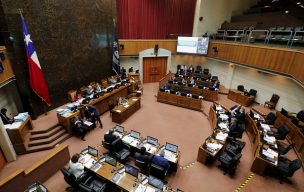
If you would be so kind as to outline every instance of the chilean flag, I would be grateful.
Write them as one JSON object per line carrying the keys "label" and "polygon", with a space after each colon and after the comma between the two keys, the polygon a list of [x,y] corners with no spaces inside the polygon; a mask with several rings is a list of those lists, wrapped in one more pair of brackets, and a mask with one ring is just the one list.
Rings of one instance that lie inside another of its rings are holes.
{"label": "chilean flag", "polygon": [[43,74],[41,68],[36,52],[34,48],[33,43],[29,34],[25,23],[23,18],[22,16],[23,34],[24,40],[27,53],[29,67],[30,79],[30,83],[32,88],[36,94],[50,106],[50,99],[48,91]]}

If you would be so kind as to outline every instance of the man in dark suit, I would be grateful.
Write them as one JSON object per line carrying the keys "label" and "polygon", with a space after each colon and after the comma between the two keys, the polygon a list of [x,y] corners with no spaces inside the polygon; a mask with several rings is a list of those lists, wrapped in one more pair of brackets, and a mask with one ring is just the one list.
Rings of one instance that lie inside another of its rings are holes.
{"label": "man in dark suit", "polygon": [[183,76],[185,77],[183,78],[189,77],[191,75],[187,72],[185,72]]}
{"label": "man in dark suit", "polygon": [[236,132],[238,128],[237,121],[236,123],[237,119],[235,118],[231,118],[231,123],[229,124],[229,128],[230,132]]}
{"label": "man in dark suit", "polygon": [[219,89],[219,85],[217,79],[212,85],[211,87]]}
{"label": "man in dark suit", "polygon": [[234,115],[237,120],[238,125],[239,124],[243,124],[244,121],[246,116],[245,113],[245,109],[243,108],[242,107],[239,111],[239,113],[235,112],[235,115]]}
{"label": "man in dark suit", "polygon": [[122,75],[120,74],[117,78],[117,83],[120,83],[122,79]]}
{"label": "man in dark suit", "polygon": [[235,112],[239,113],[240,108],[241,110],[241,105],[236,105],[230,108],[230,110],[225,112],[227,115],[235,114],[233,113]]}
{"label": "man in dark suit", "polygon": [[88,105],[86,108],[88,115],[92,120],[92,122],[95,129],[96,125],[96,119],[97,119],[100,125],[100,126],[102,130],[103,126],[102,123],[100,119],[99,112],[96,108],[96,107],[92,105]]}
{"label": "man in dark suit", "polygon": [[14,120],[6,116],[8,115],[6,115],[7,109],[3,108],[2,107],[0,115],[4,125],[7,124],[11,124],[15,121]]}
{"label": "man in dark suit", "polygon": [[168,161],[165,157],[164,159],[165,153],[163,149],[160,153],[160,156],[155,155],[153,159],[153,164],[163,167],[166,171],[167,170],[171,167],[170,166]]}
{"label": "man in dark suit", "polygon": [[180,70],[179,68],[178,71],[175,73],[178,75],[182,75],[181,71]]}
{"label": "man in dark suit", "polygon": [[191,72],[194,72],[194,68],[192,64],[189,68],[190,71],[191,69]]}
{"label": "man in dark suit", "polygon": [[163,86],[163,89],[168,90],[169,88],[169,87],[168,83],[164,83],[166,84]]}
{"label": "man in dark suit", "polygon": [[193,77],[191,77],[189,83],[194,85],[196,83],[196,79],[195,81]]}
{"label": "man in dark suit", "polygon": [[72,130],[77,131],[78,131],[81,136],[83,141],[85,141],[84,137],[85,137],[86,132],[88,131],[88,127],[84,125],[83,126],[83,121],[80,119],[79,118],[76,114],[71,121]]}
{"label": "man in dark suit", "polygon": [[109,131],[109,133],[104,135],[104,141],[111,144],[111,143],[117,139],[118,137],[115,135],[113,135],[114,131],[114,130],[112,127]]}
{"label": "man in dark suit", "polygon": [[150,162],[152,157],[153,157],[153,155],[149,155],[151,156],[145,154],[146,150],[146,148],[144,147],[142,147],[139,154],[139,152],[136,152],[134,157],[135,159],[140,161],[145,162],[146,166],[148,166]]}
{"label": "man in dark suit", "polygon": [[177,83],[177,79],[173,76],[171,79],[174,83]]}

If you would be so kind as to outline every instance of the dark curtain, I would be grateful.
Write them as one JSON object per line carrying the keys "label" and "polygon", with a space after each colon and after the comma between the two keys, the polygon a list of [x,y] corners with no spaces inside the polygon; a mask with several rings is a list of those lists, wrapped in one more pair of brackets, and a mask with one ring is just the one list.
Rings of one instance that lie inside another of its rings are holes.
{"label": "dark curtain", "polygon": [[192,36],[193,24],[196,0],[117,0],[117,11],[118,35],[120,39],[166,39],[171,36],[168,34],[181,34],[185,35]]}

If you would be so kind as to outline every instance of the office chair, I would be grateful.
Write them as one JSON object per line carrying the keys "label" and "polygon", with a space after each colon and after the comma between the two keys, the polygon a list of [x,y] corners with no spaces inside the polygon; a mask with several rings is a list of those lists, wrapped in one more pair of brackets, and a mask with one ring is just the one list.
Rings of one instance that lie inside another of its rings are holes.
{"label": "office chair", "polygon": [[[292,177],[295,171],[296,171],[301,168],[302,164],[301,160],[300,159],[296,159],[292,161],[282,156],[279,157],[278,165],[277,167],[273,167],[275,172],[277,172],[280,177],[280,183],[281,185],[284,177],[291,185],[293,183],[285,177]],[[288,161],[289,163],[290,164],[286,164],[282,161]]]}
{"label": "office chair", "polygon": [[184,93],[189,94],[190,94],[190,89],[185,88],[183,91]]}
{"label": "office chair", "polygon": [[83,183],[81,183],[80,182],[79,187],[83,192],[104,192],[106,187],[106,183],[102,181],[98,180],[94,180],[94,178],[95,177],[91,176]]}
{"label": "office chair", "polygon": [[257,93],[258,92],[254,89],[250,89],[249,94],[255,97]]}
{"label": "office chair", "polygon": [[103,148],[104,148],[110,151],[106,153],[103,153],[103,155],[108,154],[112,153],[111,152],[111,144],[107,142],[103,141],[102,142]]}
{"label": "office chair", "polygon": [[207,72],[209,73],[209,69],[206,68],[202,71]]}
{"label": "office chair", "polygon": [[201,78],[200,75],[200,74],[195,74],[195,76],[198,80],[199,79]]}
{"label": "office chair", "polygon": [[271,112],[266,116],[265,120],[266,124],[270,125],[274,125],[275,121],[278,117],[275,113]]}
{"label": "office chair", "polygon": [[234,132],[229,132],[228,135],[229,137],[233,137],[234,142],[235,141],[237,137],[238,138],[241,139],[244,131],[245,131],[245,126],[246,125],[242,124],[240,125],[239,125],[237,130]]}
{"label": "office chair", "polygon": [[218,76],[212,76],[211,80],[218,80]]}
{"label": "office chair", "polygon": [[150,175],[151,175],[165,182],[166,182],[165,179],[165,178],[167,175],[168,170],[165,170],[163,167],[156,165],[152,163],[150,166]]}
{"label": "office chair", "polygon": [[242,85],[238,85],[237,88],[238,91],[242,91],[243,93],[244,89],[244,86]]}
{"label": "office chair", "polygon": [[171,85],[168,84],[168,89],[171,90]]}
{"label": "office chair", "polygon": [[276,105],[277,104],[280,97],[279,95],[275,94],[273,94],[270,101],[266,101],[264,105],[264,108],[266,104],[270,109],[275,109]]}
{"label": "office chair", "polygon": [[288,130],[287,126],[283,125],[278,128],[274,127],[270,127],[273,128],[274,128],[278,130],[277,132],[273,131],[273,135],[276,139],[277,140],[285,140],[286,135],[289,133],[289,128]]}
{"label": "office chair", "polygon": [[67,192],[70,188],[71,190],[73,187],[75,192],[78,188],[80,183],[86,179],[86,172],[85,172],[77,178],[69,171],[69,167],[67,170],[64,166],[62,169],[61,167],[61,172],[62,172],[64,176],[64,180],[71,186],[69,187],[67,187],[66,190]]}
{"label": "office chair", "polygon": [[202,69],[201,66],[197,66],[196,69],[197,70],[201,70]]}
{"label": "office chair", "polygon": [[180,86],[176,85],[175,85],[173,89],[175,92],[180,92]]}
{"label": "office chair", "polygon": [[226,146],[224,151],[231,156],[234,157],[236,154],[241,153],[241,152],[245,146],[246,144],[247,143],[243,142],[238,141],[240,142],[234,141],[233,140],[229,142],[231,143]]}
{"label": "office chair", "polygon": [[207,81],[209,79],[207,78],[201,78],[201,81]]}
{"label": "office chair", "polygon": [[130,155],[130,147],[128,145],[124,144],[122,140],[119,138],[117,139],[111,143],[112,153],[116,156],[119,161],[123,162],[127,161],[127,159]]}
{"label": "office chair", "polygon": [[145,174],[149,168],[150,167],[150,163],[148,163],[141,161],[137,159],[135,159],[135,164],[139,169],[140,167],[140,172]]}
{"label": "office chair", "polygon": [[303,110],[298,113],[297,114],[297,118],[303,122],[304,122],[304,110]]}
{"label": "office chair", "polygon": [[225,167],[225,170],[223,174],[225,175],[229,170],[233,170],[232,171],[231,175],[234,175],[235,173],[236,168],[240,159],[243,156],[241,155],[243,154],[239,153],[237,154],[233,157],[229,156],[228,154],[224,154],[219,157],[218,161],[221,162],[221,165],[218,165],[218,167]]}
{"label": "office chair", "polygon": [[279,155],[284,155],[296,145],[293,143],[289,145],[285,143],[277,141],[278,151]]}

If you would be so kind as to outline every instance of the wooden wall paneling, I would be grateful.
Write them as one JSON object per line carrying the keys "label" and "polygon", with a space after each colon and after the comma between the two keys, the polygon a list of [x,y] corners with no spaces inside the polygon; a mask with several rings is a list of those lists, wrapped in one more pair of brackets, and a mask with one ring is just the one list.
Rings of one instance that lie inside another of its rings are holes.
{"label": "wooden wall paneling", "polygon": [[15,76],[14,73],[13,69],[11,65],[11,61],[9,59],[7,55],[7,50],[5,49],[0,49],[0,52],[4,52],[4,53],[6,57],[6,59],[2,61],[0,58],[1,63],[2,62],[4,69],[4,71],[0,73],[0,83],[1,83],[9,79],[14,76]]}
{"label": "wooden wall paneling", "polygon": [[246,64],[252,66],[261,68],[265,68],[265,59],[264,59],[268,54],[269,50],[268,49],[264,49],[253,47],[251,47],[246,58],[247,58],[245,62],[244,60],[244,64]]}
{"label": "wooden wall paneling", "polygon": [[[157,82],[158,81],[165,76],[167,68],[167,61],[168,57],[144,57],[143,60],[143,83]],[[150,67],[156,67],[158,71],[158,74],[151,74]]]}
{"label": "wooden wall paneling", "polygon": [[304,82],[304,63],[303,65],[304,59],[304,53],[297,53],[295,56],[292,68],[291,67],[290,73],[297,79],[302,82]]}
{"label": "wooden wall paneling", "polygon": [[284,51],[278,50],[270,49],[266,58],[265,59],[265,64],[266,62],[265,68],[267,69],[276,71],[288,74],[294,60],[295,52]]}

